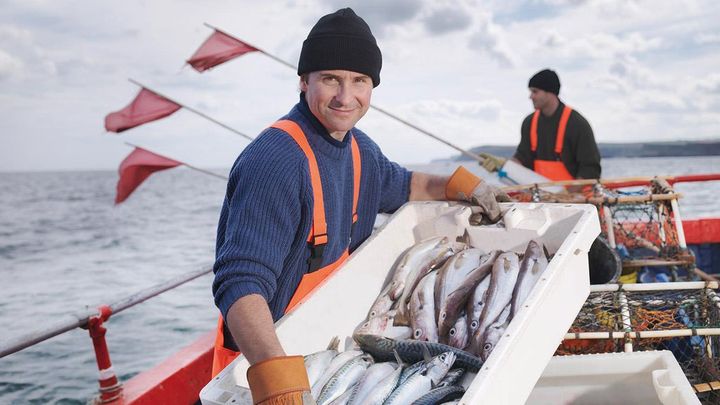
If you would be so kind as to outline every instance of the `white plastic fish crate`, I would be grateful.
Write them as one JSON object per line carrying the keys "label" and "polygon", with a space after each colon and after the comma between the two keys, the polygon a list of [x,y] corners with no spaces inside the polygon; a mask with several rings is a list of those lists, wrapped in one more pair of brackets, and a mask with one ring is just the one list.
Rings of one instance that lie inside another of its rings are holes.
{"label": "white plastic fish crate", "polygon": [[635,404],[692,405],[701,404],[671,351],[648,351],[643,352],[595,354],[553,357],[545,369],[525,405],[584,404]]}
{"label": "white plastic fish crate", "polygon": [[[531,238],[542,242],[553,257],[543,275],[477,375],[470,385],[460,403],[523,404],[589,294],[588,250],[600,231],[596,208],[592,205],[568,204],[503,203],[504,226],[470,226],[468,221],[471,211],[469,206],[444,202],[412,202],[402,207],[361,246],[352,254],[346,263],[300,306],[277,322],[276,332],[287,354],[305,355],[324,349],[333,336],[348,337],[365,318],[370,308],[386,281],[393,264],[405,250],[418,242],[433,236],[447,236],[454,239],[468,231],[471,244],[488,251],[495,249],[523,253]],[[245,374],[250,364],[241,355],[209,383],[199,394],[204,405],[218,405],[251,403]]]}

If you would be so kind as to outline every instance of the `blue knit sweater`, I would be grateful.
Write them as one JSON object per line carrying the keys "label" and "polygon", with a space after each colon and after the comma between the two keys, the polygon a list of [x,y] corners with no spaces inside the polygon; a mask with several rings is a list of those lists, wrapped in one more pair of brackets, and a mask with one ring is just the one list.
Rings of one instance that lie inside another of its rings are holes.
{"label": "blue knit sweater", "polygon": [[[306,240],[312,224],[313,197],[307,159],[290,135],[278,129],[268,127],[242,151],[232,168],[218,226],[213,288],[215,301],[224,318],[229,309],[239,298],[251,294],[259,294],[265,298],[275,321],[282,316],[302,277],[308,270],[307,260],[310,254]],[[353,184],[352,154],[348,135],[342,142],[335,140],[312,114],[301,93],[300,102],[282,119],[291,119],[302,128],[315,154],[321,175],[328,232],[328,242],[323,255],[323,266],[330,264],[339,258],[348,245],[351,252],[370,235],[378,212],[393,212],[409,199],[411,173],[385,157],[378,146],[365,134],[356,128],[351,130],[359,146],[362,163],[362,174],[358,207],[359,218],[355,226],[351,227]]]}

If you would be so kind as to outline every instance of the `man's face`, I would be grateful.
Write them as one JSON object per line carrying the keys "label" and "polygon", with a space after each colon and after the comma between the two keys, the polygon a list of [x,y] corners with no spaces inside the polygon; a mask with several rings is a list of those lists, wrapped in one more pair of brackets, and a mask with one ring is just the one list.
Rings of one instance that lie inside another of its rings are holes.
{"label": "man's face", "polygon": [[533,87],[529,87],[530,93],[529,97],[532,101],[534,109],[539,109],[541,110],[550,103],[554,95],[555,94]]}
{"label": "man's face", "polygon": [[306,100],[312,113],[322,124],[335,139],[342,140],[344,136],[366,113],[370,105],[370,100],[373,87],[372,79],[364,74],[343,70],[325,70],[308,73],[306,82],[301,79],[300,88],[305,94]]}

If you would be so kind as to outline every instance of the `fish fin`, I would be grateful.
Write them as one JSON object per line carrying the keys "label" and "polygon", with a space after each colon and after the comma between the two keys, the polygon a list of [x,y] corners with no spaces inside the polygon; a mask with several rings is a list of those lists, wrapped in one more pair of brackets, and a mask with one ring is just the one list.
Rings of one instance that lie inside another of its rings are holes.
{"label": "fish fin", "polygon": [[547,248],[544,244],[541,244],[542,248],[543,251],[547,259],[549,260],[551,256]]}
{"label": "fish fin", "polygon": [[399,354],[396,349],[393,349],[393,353],[397,363],[398,363],[399,367],[404,367],[404,362],[401,358]]}
{"label": "fish fin", "polygon": [[430,362],[432,359],[432,357],[427,346],[423,345],[422,347],[423,351],[423,355],[424,359],[426,362]]}
{"label": "fish fin", "polygon": [[334,336],[329,343],[326,350],[338,350],[340,340],[338,336]]}

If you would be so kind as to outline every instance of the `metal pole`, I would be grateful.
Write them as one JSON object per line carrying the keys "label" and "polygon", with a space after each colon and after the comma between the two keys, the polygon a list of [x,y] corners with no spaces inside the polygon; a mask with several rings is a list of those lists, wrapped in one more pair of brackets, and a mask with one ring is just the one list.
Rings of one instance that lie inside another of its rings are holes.
{"label": "metal pole", "polygon": [[254,139],[254,138],[239,131],[193,108],[183,104],[142,84],[135,80],[131,78],[127,79],[132,83],[138,86],[154,93],[173,102],[174,103],[179,105],[183,108],[200,116],[226,129],[251,141]]}
{"label": "metal pole", "polygon": [[[410,123],[387,111],[370,103],[370,107],[387,116],[405,125],[437,140],[453,148],[479,162],[483,162],[484,159],[478,155],[463,149],[436,135],[435,135],[428,131]],[[297,67],[257,47],[239,39],[233,35],[219,29],[208,23],[204,23],[204,25],[238,41],[246,44],[256,49],[260,52],[274,60],[296,71]]]}
{"label": "metal pole", "polygon": [[[7,342],[0,345],[0,358],[2,358],[48,339],[79,327],[85,327],[92,317],[97,317],[103,315],[96,309],[85,309],[74,314],[65,315],[62,319],[52,325],[8,340]],[[148,288],[130,296],[122,299],[109,306],[112,313],[117,313],[144,301],[211,272],[212,267],[186,273],[168,281]]]}
{"label": "metal pole", "polygon": [[172,160],[176,161],[189,168],[196,171],[213,176],[217,178],[222,179],[227,181],[228,177],[220,175],[210,171],[196,167],[169,157],[155,152],[148,149],[144,147],[139,146],[129,142],[125,142],[125,144],[133,147],[145,150],[159,156]]}

